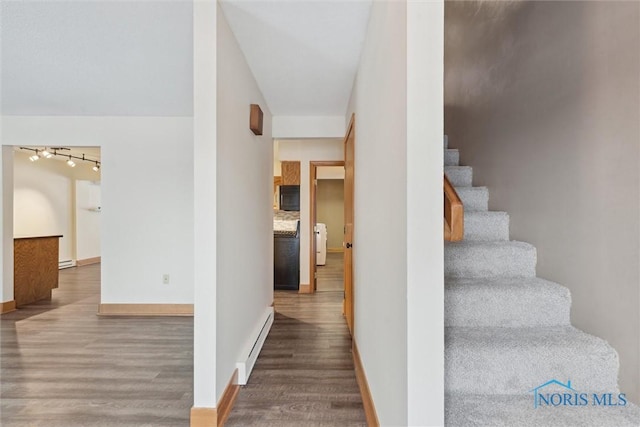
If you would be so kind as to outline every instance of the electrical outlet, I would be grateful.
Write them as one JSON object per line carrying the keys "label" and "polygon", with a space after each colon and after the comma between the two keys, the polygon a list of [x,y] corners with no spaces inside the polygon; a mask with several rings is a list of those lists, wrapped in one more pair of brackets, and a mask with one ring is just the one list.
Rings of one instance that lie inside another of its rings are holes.
{"label": "electrical outlet", "polygon": [[170,284],[170,275],[168,274],[163,274],[162,279],[162,283],[165,284]]}

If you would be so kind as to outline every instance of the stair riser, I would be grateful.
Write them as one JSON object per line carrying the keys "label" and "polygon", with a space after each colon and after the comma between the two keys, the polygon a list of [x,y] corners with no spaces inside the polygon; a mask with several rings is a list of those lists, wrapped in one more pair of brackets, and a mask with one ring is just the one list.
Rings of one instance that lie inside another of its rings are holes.
{"label": "stair riser", "polygon": [[582,351],[570,347],[564,348],[548,348],[544,346],[530,346],[526,348],[492,348],[487,344],[482,346],[458,347],[455,342],[447,342],[445,353],[445,387],[447,392],[495,394],[525,394],[535,387],[554,378],[565,382],[568,378],[580,391],[595,392],[617,392],[618,359],[615,352],[612,348],[606,353],[599,351]]}
{"label": "stair riser", "polygon": [[559,286],[555,288],[549,287],[541,288],[539,292],[534,288],[529,289],[524,286],[520,289],[516,284],[512,289],[479,285],[468,285],[464,286],[448,286],[445,290],[445,326],[472,327],[526,327],[570,325],[570,308],[571,302],[568,292]]}
{"label": "stair riser", "polygon": [[456,187],[456,190],[464,206],[465,212],[482,211],[488,211],[488,202],[489,194],[487,188],[483,187]]}
{"label": "stair riser", "polygon": [[458,150],[454,150],[448,149],[444,151],[444,166],[457,166],[459,163],[459,154]]}
{"label": "stair riser", "polygon": [[464,239],[474,241],[505,241],[509,240],[509,216],[505,214],[492,212],[486,215],[476,215],[468,212],[464,217]]}
{"label": "stair riser", "polygon": [[445,173],[451,183],[454,187],[472,187],[472,167],[449,166],[445,168]]}
{"label": "stair riser", "polygon": [[445,277],[457,278],[482,277],[535,277],[536,255],[535,248],[529,245],[521,245],[517,246],[505,244],[498,244],[486,247],[471,246],[458,243],[450,243],[445,245],[444,255]]}

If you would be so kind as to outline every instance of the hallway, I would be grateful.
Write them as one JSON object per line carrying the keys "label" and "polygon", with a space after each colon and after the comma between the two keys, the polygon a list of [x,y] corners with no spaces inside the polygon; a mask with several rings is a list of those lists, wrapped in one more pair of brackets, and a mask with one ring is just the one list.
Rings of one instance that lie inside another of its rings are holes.
{"label": "hallway", "polygon": [[317,266],[317,291],[338,291],[342,292],[344,289],[344,254],[341,252],[329,252],[326,256],[326,264]]}
{"label": "hallway", "polygon": [[254,368],[248,384],[241,389],[226,426],[302,427],[307,426],[367,426],[360,393],[356,380],[351,352],[351,339],[342,312],[342,292],[320,292],[313,295],[308,295],[287,291],[276,291],[274,296],[276,311],[274,324]]}

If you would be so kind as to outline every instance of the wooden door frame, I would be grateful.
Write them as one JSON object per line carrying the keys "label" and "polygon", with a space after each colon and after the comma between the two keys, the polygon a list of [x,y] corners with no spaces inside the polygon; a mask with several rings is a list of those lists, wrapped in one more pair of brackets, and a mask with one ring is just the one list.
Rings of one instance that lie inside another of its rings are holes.
{"label": "wooden door frame", "polygon": [[[355,326],[355,284],[353,278],[353,250],[345,247],[344,252],[345,259],[349,250],[349,270],[351,277],[349,281],[346,280],[347,264],[345,261],[344,269],[345,273],[343,281],[344,282],[345,296],[343,302],[343,311],[352,337],[354,336]],[[352,187],[349,195],[345,190],[345,201],[348,195],[351,196],[351,225],[349,232],[352,244],[354,237],[354,227],[355,219],[354,215],[355,207],[355,138],[355,113],[352,113],[343,142],[343,157],[345,164],[345,185],[347,182],[347,168],[346,166],[348,158],[347,153],[347,145],[350,137],[353,137],[353,157],[351,167]],[[347,228],[347,219],[345,214],[345,237],[344,241],[349,242],[346,240]],[[350,292],[347,292],[347,282],[350,283]],[[347,203],[345,202],[345,211],[347,211]],[[346,300],[348,295],[349,301]]]}
{"label": "wooden door frame", "polygon": [[310,250],[309,254],[310,262],[310,280],[308,293],[315,293],[316,291],[317,283],[315,275],[317,270],[316,261],[316,242],[314,226],[315,224],[317,210],[316,207],[316,191],[317,167],[338,166],[344,166],[344,160],[341,161],[310,161],[309,175],[310,177],[310,214],[309,219],[310,241]]}

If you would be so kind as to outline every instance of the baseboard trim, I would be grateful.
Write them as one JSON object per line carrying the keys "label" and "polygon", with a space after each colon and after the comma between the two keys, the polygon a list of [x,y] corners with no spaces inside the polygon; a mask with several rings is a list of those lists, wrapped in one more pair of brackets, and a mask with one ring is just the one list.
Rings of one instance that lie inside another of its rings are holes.
{"label": "baseboard trim", "polygon": [[370,391],[363,366],[361,360],[355,341],[352,341],[352,351],[357,382],[359,386],[361,394],[367,422],[369,427],[378,427],[380,426],[374,404]]}
{"label": "baseboard trim", "polygon": [[217,408],[196,407],[192,407],[190,413],[190,427],[223,427],[229,416],[236,400],[241,386],[237,384],[238,370],[236,369],[233,373],[230,380],[217,404]]}
{"label": "baseboard trim", "polygon": [[309,284],[300,284],[299,287],[299,293],[311,293],[311,285]]}
{"label": "baseboard trim", "polygon": [[99,256],[100,257],[96,257],[79,260],[76,261],[76,266],[79,267],[87,265],[89,265],[101,263],[101,257]]}
{"label": "baseboard trim", "polygon": [[127,304],[105,303],[99,305],[98,315],[103,316],[193,316],[193,304]]}
{"label": "baseboard trim", "polygon": [[217,408],[196,407],[192,407],[190,413],[190,427],[217,427],[218,422],[217,421]]}
{"label": "baseboard trim", "polygon": [[339,247],[337,248],[327,248],[327,253],[342,253],[344,252],[344,248],[343,247]]}
{"label": "baseboard trim", "polygon": [[238,378],[238,369],[236,369],[233,374],[220,400],[217,405],[217,426],[222,427],[228,418],[237,398],[240,388],[237,380]]}
{"label": "baseboard trim", "polygon": [[15,300],[12,300],[0,303],[0,314],[3,314],[11,312],[16,310],[16,304]]}

